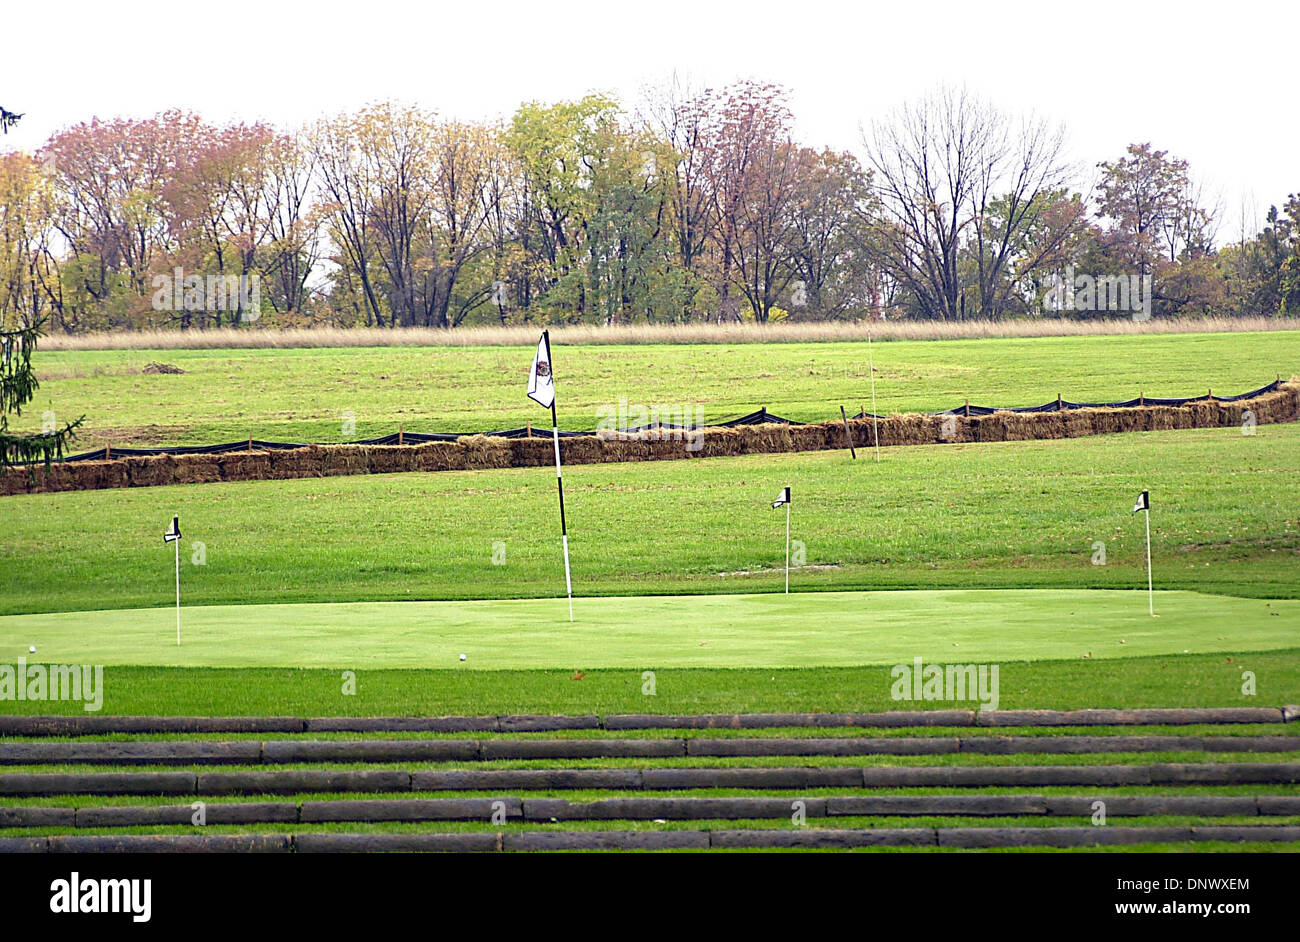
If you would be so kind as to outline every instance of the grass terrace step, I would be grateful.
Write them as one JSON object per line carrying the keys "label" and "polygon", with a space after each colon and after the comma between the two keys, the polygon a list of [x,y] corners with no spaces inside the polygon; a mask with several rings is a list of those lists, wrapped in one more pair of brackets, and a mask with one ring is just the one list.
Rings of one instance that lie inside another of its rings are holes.
{"label": "grass terrace step", "polygon": [[0,744],[0,765],[79,764],[114,765],[237,765],[314,763],[381,763],[415,761],[485,761],[525,759],[658,758],[681,756],[727,757],[982,754],[1069,754],[1164,752],[1286,752],[1300,749],[1300,736],[1092,736],[1076,735],[1020,737],[806,738],[773,737],[737,738],[544,739],[494,740],[457,739],[175,741],[13,742]]}
{"label": "grass terrace step", "polygon": [[1009,710],[991,711],[923,710],[876,713],[780,713],[675,715],[667,714],[630,714],[563,716],[534,715],[423,717],[241,717],[0,715],[0,736],[72,736],[111,733],[258,733],[404,731],[453,732],[538,732],[579,729],[635,730],[663,728],[678,729],[747,729],[813,727],[847,727],[886,728],[927,726],[966,727],[1237,724],[1293,722],[1300,719],[1300,705],[1276,707],[1175,708],[1096,710]]}
{"label": "grass terrace step", "polygon": [[57,835],[45,837],[0,838],[0,853],[262,853],[468,851],[659,850],[768,848],[835,849],[887,847],[977,849],[981,848],[1122,846],[1161,843],[1244,842],[1257,843],[1300,841],[1299,826],[1210,826],[1094,827],[869,828],[857,829],[792,828],[784,829],[623,831],[611,830],[454,833],[352,833],[153,835]]}
{"label": "grass terrace step", "polygon": [[[1111,817],[1136,817],[1160,815],[1207,816],[1300,816],[1300,797],[1191,796],[1145,797],[1042,796],[1022,795],[773,797],[608,798],[591,801],[507,796],[473,799],[386,799],[212,803],[204,806],[205,825],[288,823],[359,822],[490,821],[496,814],[513,821],[636,820],[704,820],[790,818],[799,801],[807,818],[854,816],[1043,816],[1090,817],[1100,799]],[[89,828],[193,824],[194,805],[127,805],[80,808],[24,807],[0,808],[0,828]]]}
{"label": "grass terrace step", "polygon": [[0,796],[56,795],[61,794],[152,795],[292,794],[306,792],[495,791],[594,788],[669,790],[697,788],[803,788],[949,786],[962,787],[1055,785],[1074,786],[1286,784],[1300,783],[1300,763],[1166,763],[1121,765],[800,767],[626,768],[415,770],[291,770],[220,772],[160,772],[0,773]]}

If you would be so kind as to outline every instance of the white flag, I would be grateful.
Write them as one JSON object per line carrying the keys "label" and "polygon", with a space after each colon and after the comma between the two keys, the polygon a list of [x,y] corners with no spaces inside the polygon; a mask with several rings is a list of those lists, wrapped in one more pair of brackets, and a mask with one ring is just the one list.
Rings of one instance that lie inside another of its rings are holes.
{"label": "white flag", "polygon": [[554,382],[549,360],[547,339],[545,334],[539,341],[537,350],[530,371],[527,395],[544,407],[551,408],[555,397]]}
{"label": "white flag", "polygon": [[1145,510],[1149,510],[1149,491],[1142,491],[1137,500],[1132,511],[1134,513]]}
{"label": "white flag", "polygon": [[774,509],[785,504],[790,504],[790,489],[787,485],[776,500],[771,504]]}
{"label": "white flag", "polygon": [[181,537],[179,526],[178,517],[173,517],[173,521],[167,530],[164,535],[164,542],[169,543],[179,541]]}

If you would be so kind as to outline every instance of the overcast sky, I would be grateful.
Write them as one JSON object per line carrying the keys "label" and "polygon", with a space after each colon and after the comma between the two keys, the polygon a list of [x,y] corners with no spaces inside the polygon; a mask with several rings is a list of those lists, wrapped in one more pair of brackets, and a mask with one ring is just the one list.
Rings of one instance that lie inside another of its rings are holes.
{"label": "overcast sky", "polygon": [[1098,161],[1120,157],[1128,143],[1146,141],[1191,161],[1192,171],[1226,210],[1220,238],[1235,238],[1242,207],[1252,228],[1271,204],[1300,189],[1300,123],[1296,119],[1296,2],[1239,0],[1227,5],[1103,1],[1065,5],[1022,2],[829,3],[824,0],[692,0],[564,0],[560,2],[353,2],[283,3],[241,0],[183,7],[175,3],[69,2],[7,5],[0,105],[27,116],[0,141],[0,149],[36,149],[54,130],[97,116],[146,116],[171,107],[191,109],[214,121],[263,119],[288,127],[377,100],[396,98],[467,120],[506,116],[523,100],[550,101],[602,90],[630,103],[641,87],[677,73],[705,86],[751,77],[788,86],[803,142],[860,150],[860,126],[942,83],[963,85],[1013,112],[1034,112],[1066,126],[1070,156],[1089,174]]}

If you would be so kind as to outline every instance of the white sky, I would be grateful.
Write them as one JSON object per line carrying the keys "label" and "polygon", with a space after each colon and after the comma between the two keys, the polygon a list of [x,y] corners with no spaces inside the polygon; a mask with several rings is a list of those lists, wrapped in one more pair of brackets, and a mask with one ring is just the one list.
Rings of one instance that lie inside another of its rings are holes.
{"label": "white sky", "polygon": [[1231,5],[1104,0],[1063,6],[1007,0],[987,2],[834,3],[823,0],[562,0],[558,2],[395,2],[388,0],[305,3],[237,0],[200,4],[62,1],[7,6],[0,70],[0,105],[27,115],[0,143],[0,149],[35,149],[56,129],[97,116],[145,116],[170,107],[187,108],[215,121],[263,119],[287,127],[384,98],[411,102],[463,119],[508,116],[522,100],[556,100],[604,90],[630,103],[640,87],[677,73],[708,86],[751,77],[788,86],[803,142],[860,150],[859,126],[941,83],[963,84],[1008,111],[1034,111],[1066,126],[1071,157],[1085,170],[1085,187],[1096,162],[1118,158],[1131,142],[1147,141],[1190,161],[1193,172],[1225,209],[1220,239],[1235,238],[1243,205],[1252,231],[1269,205],[1300,189],[1300,148],[1294,44],[1300,12],[1295,0],[1235,0]]}

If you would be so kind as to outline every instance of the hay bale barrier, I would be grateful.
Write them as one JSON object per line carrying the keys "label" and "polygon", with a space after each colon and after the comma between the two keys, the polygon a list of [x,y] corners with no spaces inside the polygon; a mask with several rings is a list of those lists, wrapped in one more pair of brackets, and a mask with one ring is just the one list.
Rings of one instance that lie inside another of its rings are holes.
{"label": "hay bale barrier", "polygon": [[[12,468],[0,473],[0,497],[28,493],[367,474],[547,466],[554,460],[551,435],[539,430],[530,437],[514,438],[480,435],[409,445],[345,444],[174,455],[167,454],[55,463],[47,470],[42,466]],[[874,447],[878,431],[881,446],[980,443],[1062,439],[1127,432],[1239,427],[1248,410],[1260,426],[1300,420],[1300,379],[1293,378],[1273,390],[1247,400],[1224,402],[1207,398],[1176,405],[1083,408],[1040,412],[997,411],[981,415],[895,414],[878,419],[856,418],[848,422],[856,447]],[[842,420],[806,424],[773,423],[705,428],[696,432],[693,451],[683,433],[670,430],[602,433],[561,438],[561,449],[566,465],[782,453],[848,448]]]}

